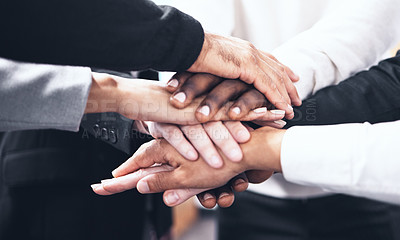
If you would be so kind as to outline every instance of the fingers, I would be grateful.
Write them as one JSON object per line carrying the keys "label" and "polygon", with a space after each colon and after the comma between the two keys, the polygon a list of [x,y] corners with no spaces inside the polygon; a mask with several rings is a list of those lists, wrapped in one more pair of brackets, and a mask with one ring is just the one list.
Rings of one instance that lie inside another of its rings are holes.
{"label": "fingers", "polygon": [[159,138],[161,137],[168,141],[179,153],[189,160],[198,160],[198,153],[185,137],[181,129],[177,126],[172,124],[157,123],[153,123],[148,125],[150,134],[155,138]]}
{"label": "fingers", "polygon": [[246,174],[244,173],[242,173],[232,179],[230,182],[230,184],[232,188],[235,192],[241,192],[246,191],[249,185],[249,181]]}
{"label": "fingers", "polygon": [[166,86],[166,90],[171,93],[175,92],[177,89],[185,83],[187,79],[188,79],[195,74],[188,72],[180,72],[182,73],[177,73],[167,82]]}
{"label": "fingers", "polygon": [[208,209],[211,209],[215,207],[217,203],[217,199],[215,195],[215,190],[208,190],[208,191],[197,194],[197,197],[199,201],[202,206]]}
{"label": "fingers", "polygon": [[279,63],[284,67],[286,72],[291,80],[294,82],[296,82],[300,80],[299,76],[294,73],[290,68],[282,64],[276,57],[269,53],[262,51],[261,51],[262,53],[270,58],[275,61]]}
{"label": "fingers", "polygon": [[223,122],[225,126],[229,131],[233,138],[239,143],[244,143],[248,141],[249,141],[251,136],[248,128],[240,122],[238,121],[225,121],[227,122]]}
{"label": "fingers", "polygon": [[232,136],[229,131],[221,121],[217,121],[219,122],[211,122],[203,124],[205,130],[210,138],[214,143],[222,152],[227,158],[234,162],[238,162],[243,159],[243,154],[241,149],[239,145],[236,141]]}
{"label": "fingers", "polygon": [[266,107],[268,102],[264,95],[259,92],[258,90],[254,89],[248,91],[243,94],[237,99],[236,98],[235,102],[230,109],[228,114],[229,116],[232,120],[238,120],[249,114],[249,112],[255,109],[263,107]]}
{"label": "fingers", "polygon": [[241,94],[247,90],[250,86],[241,81],[233,80],[225,80],[215,87],[206,97],[202,102],[197,110],[195,114],[199,122],[206,122],[212,119],[212,118],[220,109],[220,108],[230,100],[235,99]]}
{"label": "fingers", "polygon": [[[194,147],[199,153],[202,158],[212,167],[219,168],[223,166],[223,161],[221,157],[210,138],[203,126],[199,124],[200,125],[185,126],[181,126],[182,131]],[[216,136],[211,135],[215,140],[220,141]]]}
{"label": "fingers", "polygon": [[122,192],[131,189],[136,188],[137,182],[142,178],[154,173],[173,170],[173,168],[167,165],[160,166],[154,167],[144,169],[116,178],[104,180],[99,184],[92,184],[92,188],[94,192],[100,195],[109,195]]}
{"label": "fingers", "polygon": [[255,120],[257,121],[252,121],[256,124],[262,126],[268,126],[280,129],[284,127],[287,123],[286,122],[282,120],[270,121],[259,121]]}
{"label": "fingers", "polygon": [[170,98],[170,102],[174,107],[179,108],[183,108],[189,105],[195,98],[204,94],[208,92],[218,84],[222,79],[216,76],[210,74],[202,73],[194,74],[189,77],[185,76],[186,77],[183,83],[178,85],[179,86]]}
{"label": "fingers", "polygon": [[265,52],[262,52],[264,55],[278,64],[278,70],[283,78],[283,82],[288,95],[292,104],[296,106],[300,106],[301,104],[301,100],[298,94],[297,90],[294,85],[293,82],[297,82],[300,78],[289,68],[280,63],[275,57],[270,54],[265,54]]}
{"label": "fingers", "polygon": [[280,120],[285,116],[285,112],[282,110],[272,110],[268,111],[266,107],[260,107],[262,108],[258,108],[251,111],[245,116],[244,116],[239,120],[242,121],[266,121],[271,122],[275,121]]}
{"label": "fingers", "polygon": [[271,170],[248,170],[250,171],[246,171],[245,173],[250,183],[261,183],[265,181],[270,178],[273,174],[274,172]]}
{"label": "fingers", "polygon": [[168,190],[164,192],[163,197],[164,203],[168,206],[172,207],[180,204],[186,201],[192,197],[203,192],[207,190],[208,189],[176,189],[174,190]]}
{"label": "fingers", "polygon": [[233,204],[234,200],[234,194],[230,186],[229,185],[225,185],[217,189],[216,190],[217,203],[220,207],[225,208],[229,207]]}
{"label": "fingers", "polygon": [[131,157],[112,172],[113,177],[119,177],[127,174],[136,171],[141,168],[146,168],[151,166],[157,163],[165,163],[165,154],[169,152],[173,152],[175,151],[172,146],[162,141],[158,140],[153,140],[144,144],[134,153],[132,157]]}
{"label": "fingers", "polygon": [[[286,114],[286,118],[290,119],[294,117],[294,112],[291,106],[291,101],[285,85],[285,78],[289,78],[288,77],[282,66],[278,63],[265,56],[264,54],[260,54],[261,61],[260,62],[260,69],[265,73],[267,77],[263,80],[267,81],[263,83],[267,85],[267,91],[262,92],[274,106],[279,109],[285,110]],[[253,85],[257,88],[256,81]]]}
{"label": "fingers", "polygon": [[150,193],[156,193],[163,192],[170,189],[178,189],[185,188],[181,182],[178,180],[180,179],[178,175],[179,173],[176,171],[171,171],[169,172],[160,172],[155,174],[151,174],[139,180],[136,186],[137,190],[141,193],[145,194]]}

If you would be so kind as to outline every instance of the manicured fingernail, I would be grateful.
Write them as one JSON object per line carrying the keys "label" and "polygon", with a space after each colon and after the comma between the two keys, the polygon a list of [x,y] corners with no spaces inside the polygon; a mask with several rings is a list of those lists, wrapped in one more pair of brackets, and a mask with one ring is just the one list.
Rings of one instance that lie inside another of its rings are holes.
{"label": "manicured fingernail", "polygon": [[186,99],[186,94],[182,92],[177,93],[176,96],[175,94],[173,98],[182,103],[184,103]]}
{"label": "manicured fingernail", "polygon": [[246,182],[244,179],[240,178],[238,179],[236,179],[234,183],[235,185],[239,185]]}
{"label": "manicured fingernail", "polygon": [[278,120],[273,122],[275,123],[282,127],[286,125],[287,123],[284,121],[282,120]]}
{"label": "manicured fingernail", "polygon": [[229,196],[230,195],[226,192],[224,192],[219,195],[219,199],[221,199],[221,198]]}
{"label": "manicured fingernail", "polygon": [[101,183],[107,183],[112,181],[114,179],[104,179],[106,180],[101,180]]}
{"label": "manicured fingernail", "polygon": [[91,187],[94,191],[95,190],[103,184],[98,184],[100,183],[96,184],[92,184]]}
{"label": "manicured fingernail", "polygon": [[291,111],[293,111],[293,107],[292,106],[288,104],[288,109]]}
{"label": "manicured fingernail", "polygon": [[205,193],[203,197],[203,200],[206,201],[206,200],[214,198],[211,194],[207,193]]}
{"label": "manicured fingernail", "polygon": [[281,110],[271,110],[270,112],[277,115],[285,115],[285,111]]}
{"label": "manicured fingernail", "polygon": [[233,112],[237,115],[239,115],[241,113],[241,109],[238,107],[236,107],[232,109],[232,113]]}
{"label": "manicured fingernail", "polygon": [[267,112],[267,108],[266,107],[263,107],[259,108],[252,110],[257,114],[265,114]]}
{"label": "manicured fingernail", "polygon": [[209,106],[205,105],[201,107],[198,111],[199,112],[206,116],[209,116],[210,112],[210,110]]}
{"label": "manicured fingernail", "polygon": [[116,170],[113,170],[111,174],[113,174],[111,175],[115,177],[117,172]]}
{"label": "manicured fingernail", "polygon": [[240,161],[242,158],[242,153],[241,151],[237,149],[233,149],[233,150],[229,152],[229,158],[234,161]]}
{"label": "manicured fingernail", "polygon": [[196,160],[197,158],[197,154],[194,152],[190,150],[187,152],[187,155],[190,160]]}
{"label": "manicured fingernail", "polygon": [[146,181],[139,181],[138,185],[137,183],[137,188],[139,192],[144,193],[149,193],[150,191],[148,184]]}
{"label": "manicured fingernail", "polygon": [[177,201],[178,203],[179,197],[176,193],[176,191],[175,193],[174,191],[169,193],[165,196],[165,200],[166,204],[171,205],[175,204]]}
{"label": "manicured fingernail", "polygon": [[171,79],[167,84],[168,86],[176,88],[177,86],[178,88],[179,83],[177,79]]}
{"label": "manicured fingernail", "polygon": [[223,164],[222,163],[219,157],[215,156],[214,156],[212,157],[211,158],[211,165],[214,167],[219,167]]}

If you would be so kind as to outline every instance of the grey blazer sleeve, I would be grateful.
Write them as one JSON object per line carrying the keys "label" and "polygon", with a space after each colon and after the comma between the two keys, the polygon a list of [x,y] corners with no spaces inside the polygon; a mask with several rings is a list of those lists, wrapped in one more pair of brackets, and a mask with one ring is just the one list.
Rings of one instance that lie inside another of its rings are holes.
{"label": "grey blazer sleeve", "polygon": [[64,66],[44,65],[16,62],[0,58],[0,131],[5,131],[52,128],[61,130],[78,131],[85,107],[91,84],[91,72],[90,68]]}

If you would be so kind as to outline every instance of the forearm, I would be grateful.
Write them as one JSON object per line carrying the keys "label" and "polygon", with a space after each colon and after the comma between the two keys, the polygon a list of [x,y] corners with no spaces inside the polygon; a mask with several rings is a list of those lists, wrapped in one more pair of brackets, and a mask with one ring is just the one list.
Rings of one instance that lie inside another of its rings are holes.
{"label": "forearm", "polygon": [[[303,99],[324,87],[335,84],[368,67],[377,62],[382,56],[387,51],[399,41],[399,35],[400,31],[396,24],[400,19],[398,13],[400,6],[392,0],[386,0],[382,1],[376,0],[367,2],[360,0],[356,0],[348,4],[348,8],[344,9],[339,3],[338,8],[330,13],[311,28],[276,49],[273,53],[280,61],[289,67],[300,76],[300,80],[296,85],[300,95]],[[380,38],[370,38],[371,34],[378,36]]]}
{"label": "forearm", "polygon": [[329,126],[294,127],[288,130],[284,137],[282,144],[282,168],[285,178],[289,181],[301,184],[321,187],[336,192],[367,197],[400,204],[400,192],[398,186],[399,179],[398,170],[400,166],[396,159],[400,155],[400,151],[398,147],[400,122],[385,123],[372,125],[368,124],[352,124]]}
{"label": "forearm", "polygon": [[0,41],[0,55],[13,59],[35,62],[69,65],[78,65],[118,70],[129,70],[153,68],[159,70],[183,71],[190,67],[196,59],[202,47],[204,33],[200,24],[192,18],[171,7],[158,7],[153,2],[145,0],[130,1],[116,0],[60,1],[41,0],[39,1],[19,0],[15,1],[2,1],[1,5],[0,24],[2,31],[2,37]]}
{"label": "forearm", "polygon": [[4,59],[0,59],[0,91],[1,101],[0,131],[4,131],[53,128],[62,130],[77,131],[85,108],[86,102],[91,84],[91,72],[89,68],[43,65],[15,62]]}
{"label": "forearm", "polygon": [[323,125],[343,123],[361,123],[367,121],[372,123],[386,121],[393,121],[399,119],[400,115],[400,98],[398,93],[400,92],[400,80],[398,77],[400,73],[400,56],[382,61],[379,65],[372,68],[368,71],[362,72],[340,83],[339,85],[325,88],[317,92],[315,95],[304,101],[302,106],[295,109],[296,117],[292,121],[288,121],[287,127],[299,125]]}

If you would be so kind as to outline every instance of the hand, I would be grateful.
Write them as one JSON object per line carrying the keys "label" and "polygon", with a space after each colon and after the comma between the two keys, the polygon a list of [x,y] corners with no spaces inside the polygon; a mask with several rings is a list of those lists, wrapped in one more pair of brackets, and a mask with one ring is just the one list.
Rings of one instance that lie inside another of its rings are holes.
{"label": "hand", "polygon": [[225,78],[232,79],[239,79],[249,84],[253,84],[261,93],[265,95],[270,102],[279,109],[285,110],[287,119],[293,118],[293,110],[290,104],[299,105],[301,101],[293,84],[285,70],[281,64],[255,48],[251,43],[232,37],[224,37],[208,33],[206,33],[202,49],[198,58],[194,64],[187,70],[190,72],[204,72]]}
{"label": "hand", "polygon": [[250,138],[250,134],[246,127],[241,122],[235,121],[224,122],[218,121],[195,125],[177,125],[162,123],[146,122],[148,134],[152,135],[155,138],[163,138],[169,142],[182,156],[189,160],[198,160],[198,153],[211,166],[215,168],[222,167],[223,163],[222,158],[216,148],[217,146],[227,158],[235,162],[240,161],[243,157],[242,151],[238,143],[246,143]]}
{"label": "hand", "polygon": [[[108,195],[124,191],[133,188],[137,186],[138,191],[145,193],[159,192],[176,189],[187,189],[191,188],[202,189],[208,189],[217,188],[224,185],[232,178],[244,171],[258,169],[256,170],[281,171],[280,160],[280,150],[281,142],[285,131],[267,127],[263,127],[252,132],[252,137],[250,141],[241,145],[244,155],[244,159],[237,163],[224,160],[224,167],[217,169],[211,168],[203,161],[190,162],[183,157],[170,145],[164,140],[154,140],[145,144],[129,159],[113,172],[115,178],[99,185],[93,187],[95,192],[102,195],[104,189]],[[146,176],[137,182],[138,176]],[[163,164],[165,165],[152,167],[155,164]],[[260,154],[260,152],[268,152],[269,154]],[[141,171],[135,172],[140,169]]]}
{"label": "hand", "polygon": [[[178,109],[172,106],[169,102],[170,93],[167,92],[165,86],[159,82],[137,79],[128,79],[101,73],[93,73],[93,80],[86,107],[85,113],[112,112],[117,112],[128,118],[136,120],[150,121],[179,124],[182,125],[194,125],[200,123],[195,117],[195,111],[204,97],[195,98],[185,109]],[[217,112],[211,120],[215,121],[224,120],[231,120],[228,114],[228,110],[233,102],[228,102]],[[251,121],[259,118],[266,114],[252,111],[241,119],[243,121]],[[276,120],[280,119],[278,116]]]}
{"label": "hand", "polygon": [[[265,97],[265,96],[252,86],[239,80],[223,80],[222,78],[209,74],[202,73],[196,74],[186,72],[175,75],[167,84],[167,91],[173,93],[170,99],[170,104],[177,108],[184,108],[193,102],[193,100],[201,96],[205,95],[205,97],[196,111],[196,119],[201,122],[206,122],[213,118],[228,101],[234,101],[233,105],[227,110],[229,118],[233,120],[239,120],[244,117],[255,112],[261,114],[257,120],[260,125],[272,124],[277,125],[283,124],[279,120],[285,116],[285,111],[279,110],[275,110],[267,111],[267,108],[272,109],[272,106]],[[273,121],[279,121],[276,123]]]}

